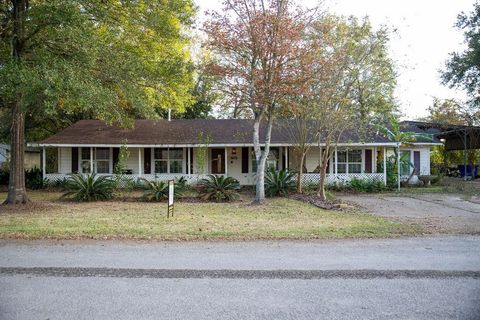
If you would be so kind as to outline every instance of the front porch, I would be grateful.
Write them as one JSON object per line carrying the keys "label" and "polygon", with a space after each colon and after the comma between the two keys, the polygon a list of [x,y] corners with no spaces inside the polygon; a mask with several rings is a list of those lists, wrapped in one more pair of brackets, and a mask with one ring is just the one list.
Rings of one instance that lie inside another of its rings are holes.
{"label": "front porch", "polygon": [[[223,147],[211,146],[207,147],[148,147],[128,146],[128,156],[124,164],[124,175],[130,179],[135,181],[141,178],[149,180],[167,180],[183,178],[189,183],[193,184],[210,174],[231,176],[238,180],[241,185],[255,185],[256,163],[252,147],[239,146]],[[44,177],[50,181],[57,181],[67,178],[70,173],[83,173],[87,174],[93,172],[99,175],[113,175],[114,169],[119,160],[119,147],[113,146],[92,147],[78,146],[70,147],[43,147],[42,160],[42,166]],[[393,149],[383,146],[344,146],[335,149],[327,169],[326,184],[343,184],[354,178],[386,182],[386,159]],[[279,169],[296,169],[298,161],[291,146],[272,146],[266,165]],[[322,148],[312,147],[305,158],[302,178],[305,184],[317,184],[320,178],[318,160]],[[417,161],[419,152],[411,152]],[[420,168],[422,172],[427,170]]]}

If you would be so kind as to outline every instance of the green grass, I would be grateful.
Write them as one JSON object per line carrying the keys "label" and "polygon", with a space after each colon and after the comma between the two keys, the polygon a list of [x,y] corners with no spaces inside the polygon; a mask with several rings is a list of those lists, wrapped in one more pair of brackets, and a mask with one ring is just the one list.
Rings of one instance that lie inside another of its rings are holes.
{"label": "green grass", "polygon": [[119,238],[171,240],[228,239],[301,239],[322,238],[389,237],[418,234],[423,231],[419,226],[399,223],[375,216],[353,212],[344,212],[323,210],[308,204],[285,198],[270,199],[265,205],[253,206],[247,201],[226,204],[208,203],[177,203],[175,207],[175,217],[166,219],[166,203],[123,202],[117,201],[86,203],[79,203],[56,201],[60,194],[44,192],[30,192],[30,198],[38,202],[34,205],[23,208],[12,208],[0,207],[0,238],[13,238],[32,239],[53,238],[57,239],[88,238],[100,239]]}

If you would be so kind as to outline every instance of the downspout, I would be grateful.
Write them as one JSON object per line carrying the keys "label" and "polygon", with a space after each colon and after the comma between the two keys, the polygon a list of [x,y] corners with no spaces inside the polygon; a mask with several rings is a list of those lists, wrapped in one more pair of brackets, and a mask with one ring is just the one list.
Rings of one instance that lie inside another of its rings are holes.
{"label": "downspout", "polygon": [[[467,170],[468,172],[467,163],[467,131],[468,130],[464,129],[464,181],[467,181]],[[474,168],[471,168],[472,178],[473,181],[473,175]]]}

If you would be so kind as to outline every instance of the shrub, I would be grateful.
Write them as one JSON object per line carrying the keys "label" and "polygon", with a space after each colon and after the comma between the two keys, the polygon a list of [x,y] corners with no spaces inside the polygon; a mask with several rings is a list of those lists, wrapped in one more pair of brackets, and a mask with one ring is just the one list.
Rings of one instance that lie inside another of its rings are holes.
{"label": "shrub", "polygon": [[[146,200],[153,201],[160,201],[168,198],[169,193],[169,189],[168,182],[156,180],[150,181],[145,179],[141,179],[141,184],[144,190],[143,196]],[[174,195],[176,198],[182,195],[182,191],[180,188],[174,188]]]}
{"label": "shrub", "polygon": [[39,168],[35,167],[34,168],[27,170],[25,170],[25,175],[26,187],[30,189],[42,189],[46,184],[46,180],[43,179],[42,171]]}
{"label": "shrub", "polygon": [[175,182],[175,189],[182,193],[187,191],[191,189],[186,178],[182,176],[183,177],[178,178]]}
{"label": "shrub", "polygon": [[290,192],[295,189],[296,183],[296,176],[293,172],[286,170],[282,170],[278,171],[273,168],[269,168],[265,175],[265,193],[268,197],[281,196],[286,196]]}
{"label": "shrub", "polygon": [[7,169],[0,168],[0,185],[8,185],[9,181],[9,170]]}
{"label": "shrub", "polygon": [[386,188],[383,183],[382,181],[374,180],[367,180],[354,178],[347,184],[347,188],[354,191],[365,193],[369,193],[380,192],[386,190]]}
{"label": "shrub", "polygon": [[100,176],[98,177],[94,174],[87,175],[77,174],[71,174],[65,185],[67,192],[62,195],[62,198],[71,198],[76,201],[90,201],[107,200],[112,198],[115,186],[115,182],[110,178],[106,176]]}
{"label": "shrub", "polygon": [[238,199],[240,195],[239,195],[238,191],[240,188],[239,182],[235,179],[231,177],[208,175],[207,178],[203,179],[199,182],[200,190],[200,196],[204,199],[209,200],[213,200],[217,202],[226,201],[230,201]]}

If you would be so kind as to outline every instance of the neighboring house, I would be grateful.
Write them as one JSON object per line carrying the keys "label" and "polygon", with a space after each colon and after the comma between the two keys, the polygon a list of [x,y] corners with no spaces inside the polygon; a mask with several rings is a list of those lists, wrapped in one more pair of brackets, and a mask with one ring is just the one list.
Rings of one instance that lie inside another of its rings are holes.
{"label": "neighboring house", "polygon": [[[118,160],[119,150],[122,145],[127,145],[129,156],[126,163],[127,172],[134,178],[139,177],[164,180],[183,177],[192,182],[209,174],[222,174],[236,178],[243,185],[253,185],[255,181],[256,160],[253,153],[252,120],[230,119],[197,120],[137,120],[132,129],[109,126],[99,120],[83,120],[48,138],[33,145],[44,148],[43,159],[46,159],[45,148],[56,148],[55,172],[46,172],[45,160],[43,166],[44,176],[51,180],[64,179],[68,174],[78,172],[111,175]],[[329,165],[327,179],[328,183],[344,182],[354,178],[377,180],[386,182],[385,165],[386,157],[392,153],[397,144],[374,132],[362,142],[358,136],[350,132],[346,132],[335,150]],[[267,161],[268,165],[280,169],[295,168],[297,160],[293,149],[295,145],[284,126],[275,126],[272,132],[270,153]],[[407,148],[402,148],[403,153],[408,153],[412,163],[417,167],[417,175],[430,175],[430,147],[440,142],[431,140],[416,142]],[[304,178],[307,183],[319,181],[318,166],[319,147],[318,142],[313,144],[306,157]],[[403,174],[408,176],[410,168],[405,166]],[[265,135],[265,128],[260,128],[261,137]],[[201,157],[202,150],[206,150],[206,157]],[[205,145],[207,136],[210,142]]]}
{"label": "neighboring house", "polygon": [[[36,167],[39,168],[41,167],[41,150],[37,147],[26,147],[25,150],[24,161],[25,169],[31,169]],[[10,156],[10,145],[4,144],[0,144],[0,167],[3,167],[4,162],[7,162]]]}

